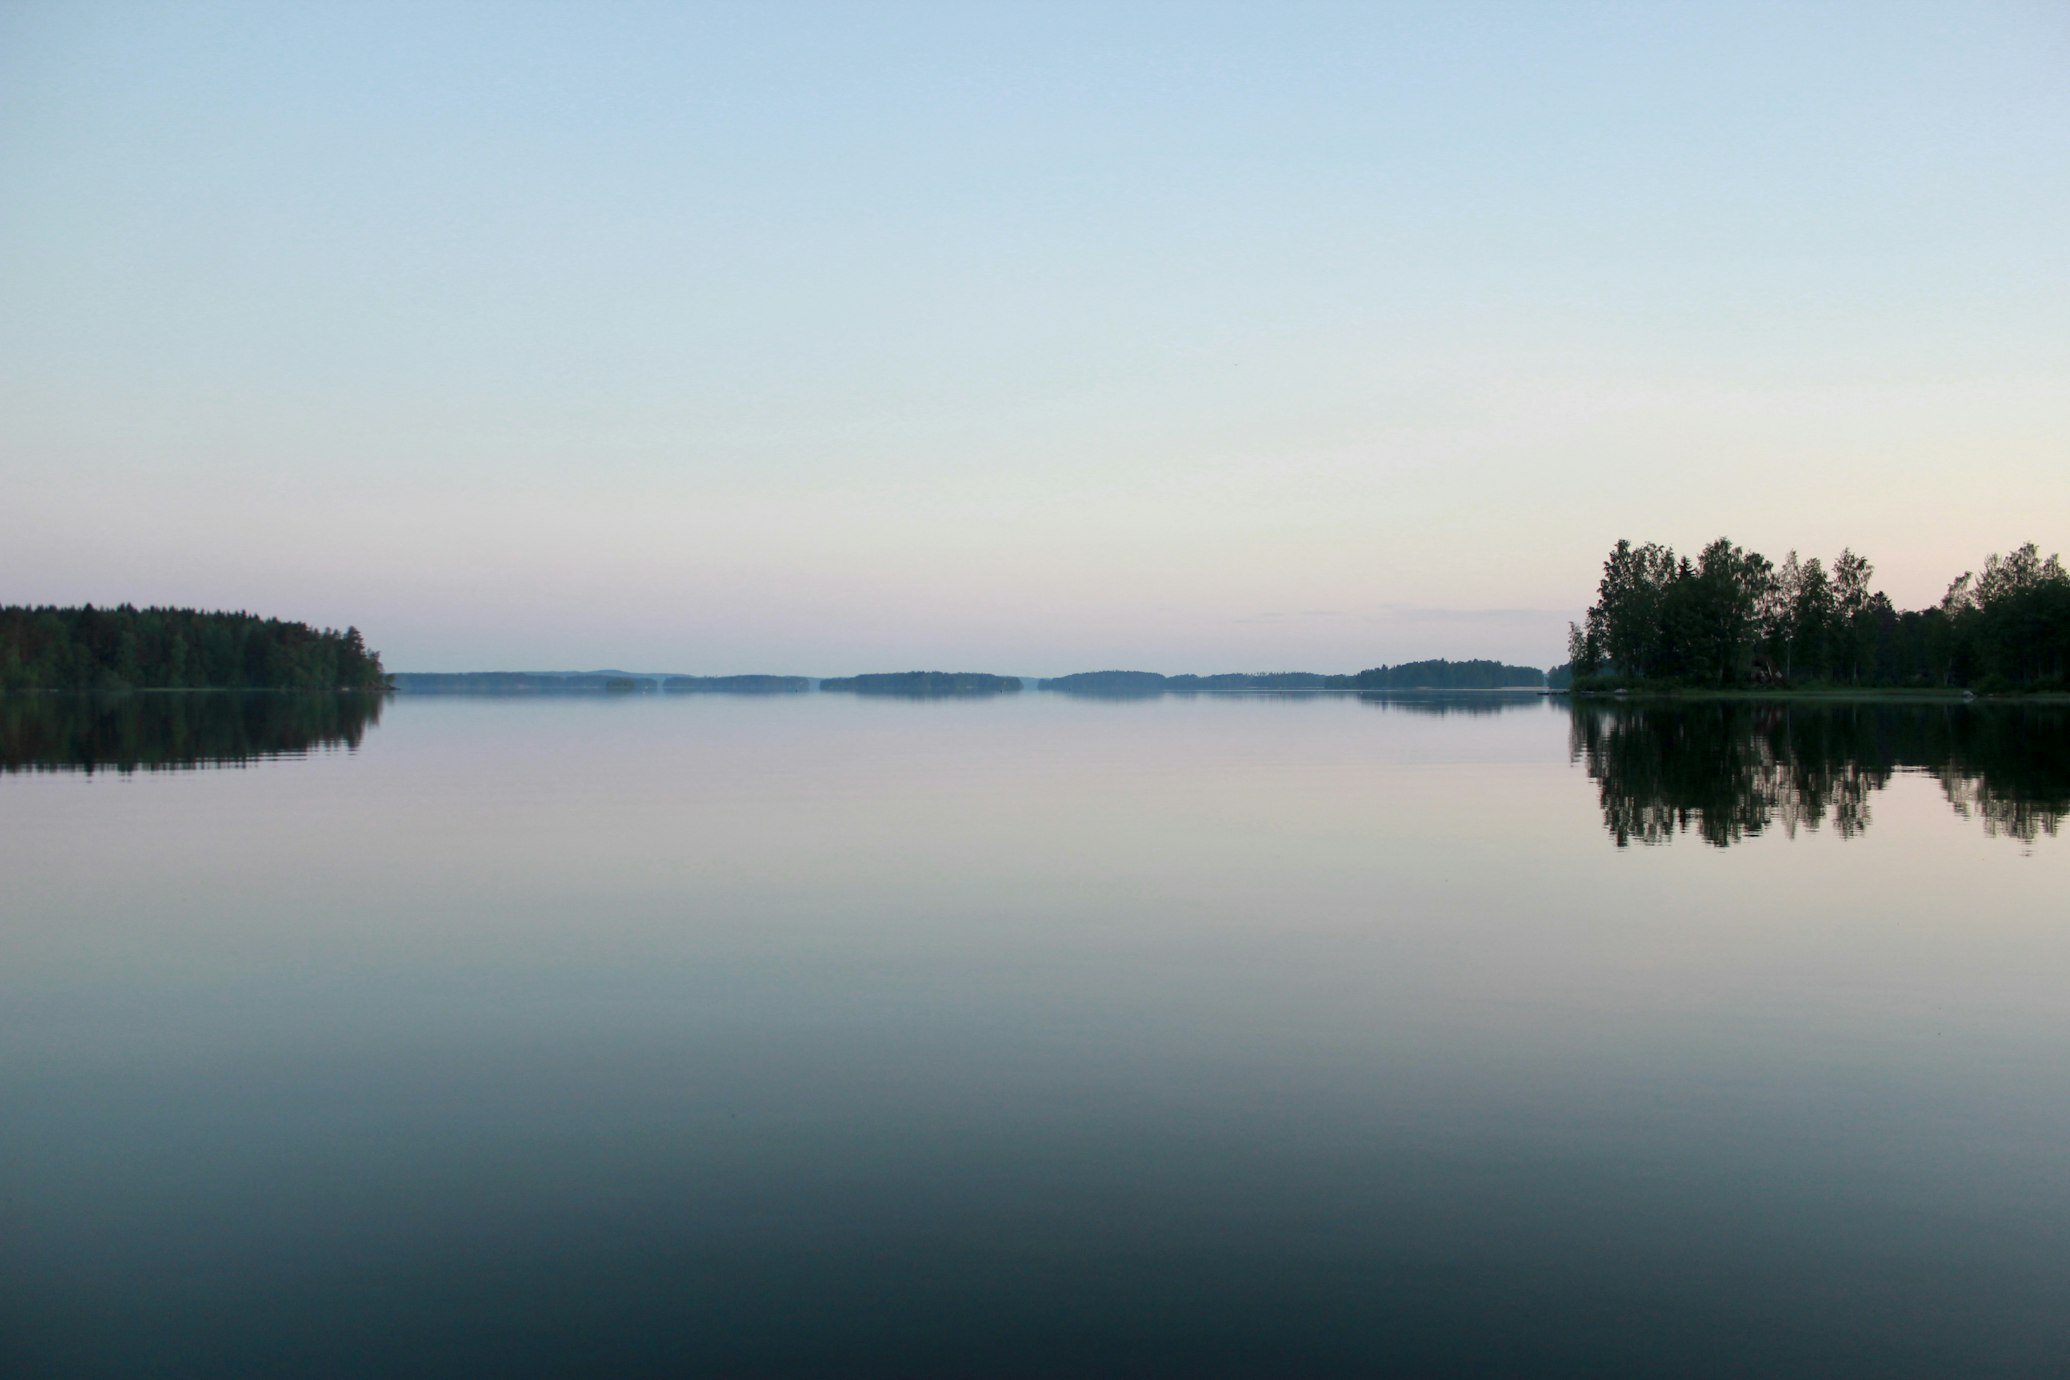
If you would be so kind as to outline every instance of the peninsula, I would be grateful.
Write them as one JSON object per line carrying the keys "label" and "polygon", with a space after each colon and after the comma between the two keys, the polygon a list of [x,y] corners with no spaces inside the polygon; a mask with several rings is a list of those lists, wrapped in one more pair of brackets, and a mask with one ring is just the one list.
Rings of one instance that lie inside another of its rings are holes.
{"label": "peninsula", "polygon": [[356,627],[340,631],[240,612],[210,612],[184,608],[0,606],[0,690],[117,691],[147,689],[219,689],[380,692],[389,687],[378,653],[368,648]]}

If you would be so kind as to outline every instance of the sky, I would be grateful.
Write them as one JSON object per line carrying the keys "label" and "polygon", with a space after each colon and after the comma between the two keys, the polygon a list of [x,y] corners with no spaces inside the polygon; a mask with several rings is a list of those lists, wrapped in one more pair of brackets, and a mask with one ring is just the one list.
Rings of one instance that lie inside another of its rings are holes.
{"label": "sky", "polygon": [[1936,602],[1952,577],[2023,541],[2070,549],[2070,5],[2003,0],[1934,4],[691,4],[90,4],[0,0],[0,602],[224,606],[363,631],[391,670],[623,667],[688,672],[1349,670],[1437,655],[1554,664],[1615,539],[1867,556],[1900,607]]}

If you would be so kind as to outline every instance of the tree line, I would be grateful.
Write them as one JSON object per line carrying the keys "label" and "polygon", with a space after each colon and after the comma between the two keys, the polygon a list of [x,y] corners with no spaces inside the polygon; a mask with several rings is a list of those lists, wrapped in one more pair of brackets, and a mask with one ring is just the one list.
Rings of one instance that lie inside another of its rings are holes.
{"label": "tree line", "polygon": [[1328,674],[1308,672],[1270,672],[1166,675],[1154,672],[1115,670],[1076,673],[1040,681],[1039,689],[1090,695],[1148,695],[1210,691],[1292,691],[1337,690],[1380,691],[1455,689],[1539,688],[1545,684],[1545,673],[1537,667],[1512,666],[1484,659],[1455,662],[1440,658],[1366,669],[1354,674]]}
{"label": "tree line", "polygon": [[1982,691],[2070,688],[2070,575],[2055,554],[2043,559],[2032,542],[1956,578],[1935,607],[1901,611],[1872,584],[1874,567],[1849,549],[1827,564],[1790,552],[1780,565],[1721,536],[1691,560],[1660,544],[1619,541],[1605,561],[1596,599],[1582,623],[1569,625],[1569,663],[1553,673],[1553,683],[1586,688],[1612,685],[1969,687]]}
{"label": "tree line", "polygon": [[1489,659],[1449,660],[1442,658],[1370,668],[1350,676],[1329,676],[1328,687],[1367,690],[1460,689],[1514,689],[1537,688],[1545,685],[1545,673],[1538,668],[1508,665]]}
{"label": "tree line", "polygon": [[913,671],[900,673],[871,673],[847,677],[822,679],[818,685],[821,691],[914,696],[933,696],[1012,693],[1021,691],[1024,685],[1019,677],[969,672]]}
{"label": "tree line", "polygon": [[379,655],[368,648],[356,627],[342,632],[240,612],[216,612],[179,608],[138,608],[125,604],[114,608],[0,606],[0,690],[256,689],[380,691],[388,687]]}

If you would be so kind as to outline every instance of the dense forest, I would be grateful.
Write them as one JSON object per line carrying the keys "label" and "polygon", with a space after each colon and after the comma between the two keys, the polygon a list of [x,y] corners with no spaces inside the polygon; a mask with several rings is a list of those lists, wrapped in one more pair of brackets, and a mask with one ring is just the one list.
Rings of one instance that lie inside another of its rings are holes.
{"label": "dense forest", "polygon": [[112,608],[0,607],[0,690],[50,689],[97,690],[204,688],[380,691],[387,682],[378,654],[368,649],[356,627],[342,632],[248,614],[165,608],[137,609],[127,604]]}
{"label": "dense forest", "polygon": [[1872,585],[1873,565],[1846,549],[1828,566],[1790,551],[1780,566],[1721,537],[1691,559],[1659,544],[1619,541],[1605,562],[1596,600],[1582,624],[1570,625],[1569,663],[1552,674],[1555,686],[1570,678],[1578,689],[1633,685],[1688,686],[1970,687],[1982,691],[2070,688],[2070,578],[2057,555],[2043,559],[2031,543],[1957,578],[1936,607],[1902,611]]}

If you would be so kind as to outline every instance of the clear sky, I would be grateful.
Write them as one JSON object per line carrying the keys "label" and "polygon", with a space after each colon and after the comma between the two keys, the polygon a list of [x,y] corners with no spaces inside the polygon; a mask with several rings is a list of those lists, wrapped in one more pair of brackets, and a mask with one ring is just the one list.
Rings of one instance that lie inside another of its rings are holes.
{"label": "clear sky", "polygon": [[360,626],[393,670],[624,665],[686,671],[1349,669],[1440,654],[1554,663],[1616,537],[1866,554],[1901,606],[1934,601],[1952,576],[2023,540],[2070,548],[2070,3],[1979,0],[1938,4],[760,4],[93,4],[0,0],[0,602],[184,603]]}

